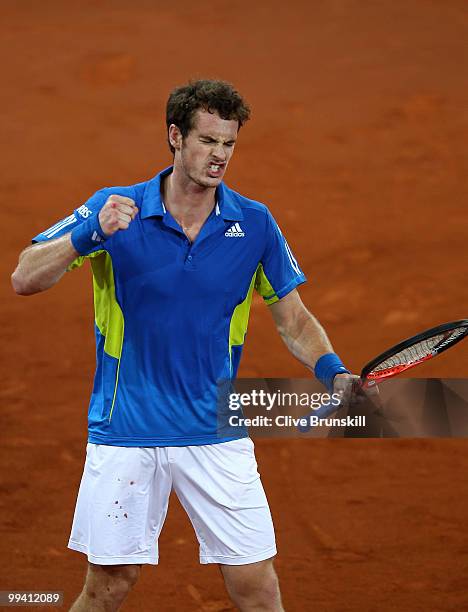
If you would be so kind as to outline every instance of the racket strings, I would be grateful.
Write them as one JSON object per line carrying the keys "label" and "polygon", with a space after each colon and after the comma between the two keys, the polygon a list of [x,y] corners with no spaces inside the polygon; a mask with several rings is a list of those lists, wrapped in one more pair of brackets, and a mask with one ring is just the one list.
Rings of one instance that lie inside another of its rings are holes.
{"label": "racket strings", "polygon": [[439,354],[468,336],[468,319],[445,324],[429,330],[412,338],[410,338],[390,349],[366,365],[362,370],[361,379],[377,382],[400,373]]}
{"label": "racket strings", "polygon": [[447,334],[439,334],[430,338],[426,339],[399,352],[382,362],[372,370],[376,372],[389,369],[419,361],[430,355],[434,347],[442,341]]}

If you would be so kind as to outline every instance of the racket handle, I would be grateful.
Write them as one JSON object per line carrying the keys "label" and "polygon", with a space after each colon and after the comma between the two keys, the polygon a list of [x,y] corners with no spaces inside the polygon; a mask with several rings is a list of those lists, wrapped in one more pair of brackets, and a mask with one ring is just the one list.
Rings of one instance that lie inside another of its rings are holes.
{"label": "racket handle", "polygon": [[318,409],[314,409],[309,412],[305,417],[309,422],[305,425],[297,425],[298,430],[302,433],[307,433],[311,429],[310,418],[311,416],[315,416],[319,418],[326,418],[337,411],[341,408],[341,403],[337,405],[329,404],[321,405]]}
{"label": "racket handle", "polygon": [[[311,429],[310,418],[311,416],[315,416],[319,418],[326,418],[339,410],[342,406],[341,401],[337,406],[330,402],[327,404],[323,404],[317,409],[310,411],[305,417],[309,422],[303,426],[298,424],[297,429],[302,433],[306,433]],[[353,380],[353,392],[356,393],[361,389],[369,387],[376,383],[373,381],[369,381],[361,377]]]}

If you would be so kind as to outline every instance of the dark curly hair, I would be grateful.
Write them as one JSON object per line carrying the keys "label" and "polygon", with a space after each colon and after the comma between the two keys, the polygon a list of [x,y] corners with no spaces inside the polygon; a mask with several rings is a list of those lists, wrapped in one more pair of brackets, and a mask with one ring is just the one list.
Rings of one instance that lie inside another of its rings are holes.
{"label": "dark curly hair", "polygon": [[[219,80],[202,80],[190,81],[189,84],[177,88],[172,91],[169,97],[166,108],[166,120],[167,130],[172,123],[179,128],[184,139],[192,128],[194,115],[197,110],[204,109],[212,113],[217,112],[222,119],[229,120],[238,120],[239,128],[250,118],[250,109],[248,105],[230,83]],[[168,139],[170,149],[173,154],[174,150]]]}

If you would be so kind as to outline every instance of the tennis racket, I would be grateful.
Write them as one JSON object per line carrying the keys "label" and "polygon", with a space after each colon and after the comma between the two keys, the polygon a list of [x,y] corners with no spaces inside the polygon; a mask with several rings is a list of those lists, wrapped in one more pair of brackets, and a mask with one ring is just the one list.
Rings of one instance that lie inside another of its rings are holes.
{"label": "tennis racket", "polygon": [[[439,325],[407,339],[390,348],[366,364],[361,372],[360,379],[356,379],[358,385],[363,389],[368,388],[431,359],[455,345],[468,335],[468,320],[465,319]],[[319,418],[324,418],[337,411],[342,405],[322,405],[318,410],[312,410],[306,417],[313,415]],[[310,430],[310,425],[300,427],[301,432]]]}

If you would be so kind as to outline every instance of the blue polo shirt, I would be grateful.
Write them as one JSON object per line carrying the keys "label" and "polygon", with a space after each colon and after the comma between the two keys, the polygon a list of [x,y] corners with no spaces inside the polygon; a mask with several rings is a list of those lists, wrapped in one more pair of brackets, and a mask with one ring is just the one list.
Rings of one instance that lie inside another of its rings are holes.
{"label": "blue polo shirt", "polygon": [[74,269],[90,259],[93,275],[97,369],[88,412],[89,442],[122,446],[179,446],[217,443],[247,435],[243,433],[222,437],[217,427],[218,382],[235,378],[246,334],[253,291],[258,291],[267,304],[274,304],[306,279],[267,207],[240,195],[221,183],[216,192],[217,204],[203,226],[194,243],[190,242],[161,199],[161,178],[169,174],[173,169],[169,167],[151,180],[130,186],[105,188],[99,191],[70,215],[34,238],[33,243],[61,237],[89,217],[98,213],[111,193],[134,199],[139,211],[127,230],[117,232],[85,257],[79,257],[69,268]]}

